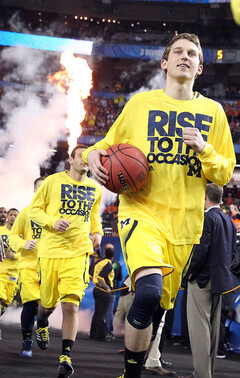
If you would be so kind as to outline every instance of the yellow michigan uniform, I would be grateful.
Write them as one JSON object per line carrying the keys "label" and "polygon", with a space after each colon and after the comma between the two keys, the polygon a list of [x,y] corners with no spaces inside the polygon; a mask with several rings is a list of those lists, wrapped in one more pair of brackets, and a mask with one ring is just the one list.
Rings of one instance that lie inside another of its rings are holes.
{"label": "yellow michigan uniform", "polygon": [[[166,309],[172,307],[180,283],[183,269],[188,260],[193,245],[199,242],[202,231],[204,214],[203,213],[207,179],[221,186],[226,184],[230,180],[235,164],[235,155],[229,127],[224,111],[220,104],[203,96],[196,92],[192,100],[188,101],[178,100],[168,97],[162,89],[136,94],[130,99],[104,139],[83,152],[83,160],[87,163],[87,155],[93,149],[106,149],[110,146],[119,143],[127,143],[132,144],[141,149],[146,156],[149,163],[149,175],[147,181],[141,189],[134,193],[120,195],[119,216],[119,230],[122,247],[130,275],[134,278],[134,272],[143,267],[150,267],[159,266],[163,267],[163,295],[161,305]],[[206,143],[202,152],[198,154],[183,142],[182,131],[184,127],[195,127],[199,129]],[[161,255],[157,259],[151,256],[151,250]],[[173,246],[178,246],[178,251],[176,252]],[[179,246],[187,246],[180,251]],[[144,255],[143,245],[147,248]],[[143,251],[141,257],[139,251]],[[172,247],[170,253],[170,243]],[[146,233],[144,238],[144,229]]]}
{"label": "yellow michigan uniform", "polygon": [[29,301],[33,301],[40,300],[40,294],[39,279],[37,269],[37,256],[38,242],[34,250],[26,250],[24,247],[26,242],[32,239],[39,242],[41,235],[42,231],[42,227],[36,223],[30,220],[29,213],[29,206],[20,211],[12,227],[11,231],[9,235],[9,243],[11,248],[15,251],[20,253],[19,258],[19,262],[18,269],[19,267],[20,287],[20,293],[23,304]]}
{"label": "yellow michigan uniform", "polygon": [[[7,306],[11,304],[15,295],[17,290],[18,272],[18,268],[19,254],[15,252],[14,259],[5,258],[3,262],[0,262],[0,300],[3,304]],[[0,227],[1,236],[3,241],[9,246],[9,235],[11,231],[5,226]]]}
{"label": "yellow michigan uniform", "polygon": [[[76,296],[81,300],[89,281],[88,271],[89,267],[89,254],[93,253],[93,246],[88,234],[102,233],[102,228],[100,220],[99,211],[102,191],[100,185],[93,180],[87,177],[84,181],[79,182],[74,180],[65,172],[61,172],[52,175],[46,178],[38,189],[34,196],[30,206],[30,216],[32,221],[42,226],[43,230],[41,239],[38,248],[38,256],[40,259],[40,278],[41,282],[40,287],[42,305],[47,308],[56,307],[59,297],[63,301],[69,301],[66,297],[70,295]],[[58,219],[65,219],[70,221],[70,226],[65,232],[61,232],[54,229],[54,225]],[[54,288],[54,292],[51,299],[48,294],[50,283]]]}

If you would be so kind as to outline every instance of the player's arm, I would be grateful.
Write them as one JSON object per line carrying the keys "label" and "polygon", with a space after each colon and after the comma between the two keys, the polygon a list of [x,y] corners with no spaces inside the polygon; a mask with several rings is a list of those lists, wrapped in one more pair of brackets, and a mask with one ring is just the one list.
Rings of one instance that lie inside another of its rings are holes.
{"label": "player's arm", "polygon": [[92,239],[93,249],[95,250],[99,248],[100,248],[101,243],[102,239],[102,234],[100,233],[95,233],[92,235]]}
{"label": "player's arm", "polygon": [[216,115],[215,125],[213,125],[212,138],[211,140],[215,140],[213,145],[204,141],[202,136],[198,129],[194,128],[184,128],[183,133],[183,139],[186,144],[191,146],[196,153],[197,151],[202,167],[203,173],[208,180],[220,186],[226,185],[229,181],[232,175],[233,170],[236,163],[236,159],[230,130],[224,110],[219,108]]}
{"label": "player's arm", "polygon": [[10,248],[16,252],[21,252],[24,248],[25,250],[25,245],[27,241],[23,238],[24,228],[24,223],[26,220],[24,216],[24,212],[21,212],[21,210],[13,225],[10,233],[8,237],[9,239],[9,244]]}
{"label": "player's arm", "polygon": [[102,189],[98,186],[96,189],[96,196],[95,201],[92,207],[90,217],[90,221],[92,237],[93,248],[96,249],[100,248],[103,233],[101,221],[99,213],[100,206],[102,194]]}
{"label": "player's arm", "polygon": [[48,215],[46,212],[46,207],[48,199],[48,194],[47,196],[49,181],[47,177],[38,189],[35,194],[30,205],[29,214],[31,219],[36,223],[37,223],[44,228],[53,228],[61,232],[63,232],[67,230],[70,224],[68,220],[63,219],[59,219],[53,216]]}
{"label": "player's arm", "polygon": [[5,246],[3,241],[0,235],[0,262],[4,262],[3,261],[6,256],[5,251]]}

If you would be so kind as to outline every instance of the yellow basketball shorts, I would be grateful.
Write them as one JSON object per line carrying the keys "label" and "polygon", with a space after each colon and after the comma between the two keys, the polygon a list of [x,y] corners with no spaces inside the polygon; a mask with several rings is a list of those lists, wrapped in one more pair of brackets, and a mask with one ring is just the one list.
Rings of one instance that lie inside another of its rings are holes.
{"label": "yellow basketball shorts", "polygon": [[74,303],[78,306],[84,294],[89,282],[89,254],[84,254],[84,255],[72,258],[39,258],[40,288],[41,305],[46,308],[55,308],[57,305],[59,300],[62,302],[69,302]]}
{"label": "yellow basketball shorts", "polygon": [[163,289],[161,301],[161,305],[165,310],[172,308],[181,283],[183,270],[189,259],[194,245],[174,245],[167,240],[166,239],[161,231],[152,225],[144,222],[135,220],[131,218],[119,218],[118,229],[119,227],[119,235],[126,265],[130,276],[132,280],[132,285],[133,291],[135,286],[135,276],[137,272],[145,268],[150,268],[157,267],[162,269],[163,277]]}
{"label": "yellow basketball shorts", "polygon": [[30,301],[39,301],[40,299],[40,290],[39,277],[38,273],[36,269],[35,269],[24,268],[19,270],[20,283],[19,287],[21,299],[23,304]]}
{"label": "yellow basketball shorts", "polygon": [[0,300],[3,304],[7,306],[11,304],[15,295],[17,291],[18,287],[17,283],[18,277],[9,275],[10,274],[4,273],[0,273]]}

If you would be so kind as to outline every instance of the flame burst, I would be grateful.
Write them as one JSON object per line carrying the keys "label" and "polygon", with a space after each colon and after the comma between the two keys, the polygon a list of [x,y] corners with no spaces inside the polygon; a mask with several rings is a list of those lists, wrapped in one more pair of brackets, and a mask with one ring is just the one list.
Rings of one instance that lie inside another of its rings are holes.
{"label": "flame burst", "polygon": [[76,146],[78,137],[80,136],[82,131],[81,124],[85,117],[86,112],[84,108],[83,100],[89,96],[92,85],[92,71],[84,58],[76,57],[70,52],[63,52],[61,56],[60,62],[63,67],[62,71],[57,72],[51,76],[48,76],[48,80],[54,84],[58,89],[59,91],[66,92],[67,96],[67,109],[66,126],[68,133],[68,138],[69,152],[71,153],[72,149]]}

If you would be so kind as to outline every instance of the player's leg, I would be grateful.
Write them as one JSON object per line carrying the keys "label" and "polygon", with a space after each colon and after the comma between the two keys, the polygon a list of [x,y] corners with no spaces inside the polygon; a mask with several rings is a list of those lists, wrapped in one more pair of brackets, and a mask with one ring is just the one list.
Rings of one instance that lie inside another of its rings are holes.
{"label": "player's leg", "polygon": [[22,348],[20,356],[25,357],[32,357],[32,353],[34,342],[32,339],[32,332],[35,321],[38,311],[38,303],[40,300],[40,295],[39,280],[37,272],[35,269],[20,269],[19,273],[20,283],[20,294],[23,305],[21,316],[21,329],[23,342],[22,343]]}
{"label": "player's leg", "polygon": [[160,303],[162,292],[162,274],[166,275],[172,272],[173,268],[168,262],[164,262],[164,254],[167,247],[166,240],[159,230],[152,225],[129,218],[124,220],[119,219],[119,232],[123,253],[133,287],[135,284],[135,296],[127,318],[125,332],[125,377],[137,378],[141,377],[141,372],[145,357],[146,352],[149,346],[152,334],[152,318]]}
{"label": "player's leg", "polygon": [[38,303],[35,301],[24,302],[21,314],[21,324],[22,340],[23,338],[22,345],[22,349],[20,355],[20,356],[25,357],[32,357],[32,352],[34,343],[32,339],[32,331],[37,313],[38,309]]}
{"label": "player's leg", "polygon": [[58,281],[57,269],[58,263],[58,259],[54,259],[40,258],[39,261],[40,287],[40,294],[41,302],[38,306],[37,326],[36,333],[36,340],[39,347],[44,350],[48,348],[50,340],[49,338],[48,323],[49,325],[48,319],[56,307],[59,300],[59,294],[57,285]]}
{"label": "player's leg", "polygon": [[146,352],[150,344],[152,333],[152,318],[160,303],[162,290],[162,280],[161,269],[157,268],[149,268],[141,271],[136,275],[135,290],[135,297],[127,318],[125,330],[125,377],[137,378],[141,377],[141,373],[145,358]]}
{"label": "player's leg", "polygon": [[88,255],[83,255],[78,257],[70,259],[59,259],[58,276],[59,274],[59,283],[58,287],[61,303],[63,315],[62,332],[62,353],[59,358],[58,371],[58,377],[61,378],[69,377],[75,372],[72,366],[71,355],[72,350],[75,341],[78,329],[78,317],[79,305],[89,281],[88,270],[89,272],[89,260]]}

